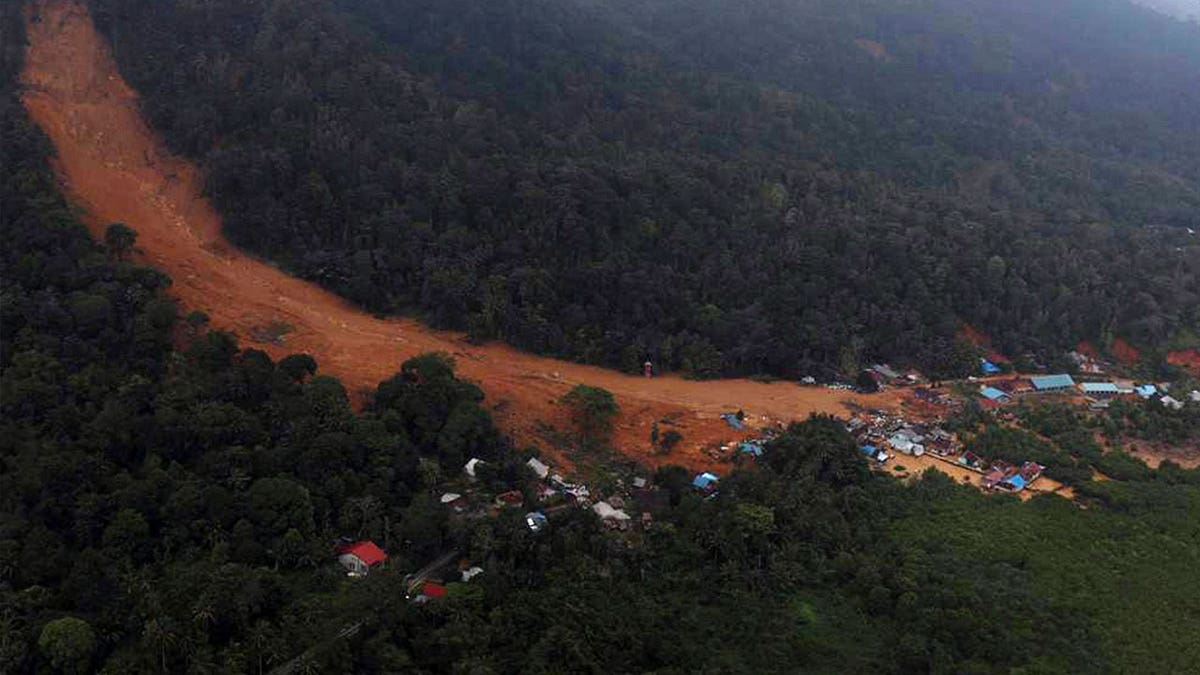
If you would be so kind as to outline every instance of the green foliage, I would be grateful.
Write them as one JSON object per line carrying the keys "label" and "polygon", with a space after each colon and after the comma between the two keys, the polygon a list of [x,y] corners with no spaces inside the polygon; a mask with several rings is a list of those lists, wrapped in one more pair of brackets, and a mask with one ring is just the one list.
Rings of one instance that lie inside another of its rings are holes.
{"label": "green foliage", "polygon": [[122,223],[113,223],[106,228],[104,240],[106,247],[111,255],[118,259],[124,259],[133,250],[137,235],[136,231]]}
{"label": "green foliage", "polygon": [[72,616],[48,622],[43,628],[38,639],[38,647],[56,670],[65,673],[85,673],[89,671],[89,666],[97,645],[95,633],[87,622]]}
{"label": "green foliage", "polygon": [[[963,321],[989,333],[1002,352],[1053,356],[1083,340],[1118,334],[1146,346],[1200,331],[1195,241],[1182,228],[1198,226],[1200,31],[1118,2],[937,0],[895,7],[875,0],[590,2],[582,0],[478,3],[473,0],[294,0],[290,2],[90,0],[124,73],[142,96],[143,108],[174,150],[203,164],[210,192],[234,241],[377,312],[417,312],[436,325],[466,329],[474,339],[502,339],[518,347],[631,370],[648,357],[659,371],[830,376],[878,359],[918,364],[939,378],[974,370],[973,348],[954,338]],[[881,45],[880,58],[866,53],[861,39]]]}
{"label": "green foliage", "polygon": [[[443,482],[458,476],[467,455],[486,459],[478,489],[528,487],[520,458],[493,429],[478,387],[458,379],[445,355],[417,356],[379,386],[363,412],[352,412],[344,387],[303,354],[276,362],[219,331],[202,332],[179,352],[171,346],[176,313],[159,274],[113,259],[91,240],[57,195],[45,144],[19,109],[13,75],[21,54],[17,3],[1,3],[0,192],[0,379],[0,671],[264,673],[292,661],[300,672],[529,673],[594,672],[1187,672],[1200,658],[1189,613],[1195,611],[1200,474],[1167,463],[1150,473],[1114,454],[1112,481],[1077,488],[1088,509],[1057,499],[993,499],[934,474],[911,488],[869,471],[840,422],[820,416],[788,427],[754,470],[724,476],[716,498],[701,499],[681,467],[660,467],[653,482],[671,498],[648,532],[605,532],[586,509],[558,510],[546,531],[530,533],[517,509],[478,519],[455,516],[436,499]],[[155,3],[149,21],[197,12],[176,38],[225,41],[265,65],[278,42],[323,36],[322,58],[341,65],[338,25],[307,3],[218,3]],[[558,330],[541,315],[506,324],[502,289],[510,288],[524,310],[546,303],[553,277],[524,267],[489,283],[490,321],[518,332],[532,326],[549,349]],[[349,171],[316,171],[326,157],[314,144],[315,164],[279,169],[300,171],[305,222],[336,238]],[[410,230],[467,251],[471,231],[450,224],[475,188],[456,181],[457,159],[438,169],[439,190]],[[467,585],[450,580],[448,598],[422,606],[406,604],[404,575],[450,549],[487,569]],[[1036,410],[1030,419],[1050,441],[983,431],[988,447],[1090,455],[1079,419]],[[189,72],[224,87],[235,70],[244,96],[276,108],[273,70],[241,69],[245,61],[190,58]],[[390,568],[348,580],[334,562],[332,543],[342,536],[368,537],[388,546]],[[426,291],[446,308],[462,302],[474,269],[445,252],[429,266]],[[787,211],[805,188],[783,172],[746,177],[759,209]],[[289,125],[312,110],[304,71],[286,77],[293,96],[272,120],[302,151],[305,125]],[[703,311],[713,336],[742,324],[756,342],[767,330],[755,310]],[[664,237],[691,256],[678,227],[710,228],[699,209],[695,219],[638,223],[639,237]],[[662,339],[681,358],[702,364],[716,347],[685,329]],[[513,87],[534,102],[559,99],[555,80],[518,74]],[[214,106],[186,107],[187,124],[199,138],[215,139]],[[465,51],[444,50],[448,83],[460,85],[464,66],[478,67],[467,39]],[[466,144],[485,107],[436,108],[460,125]],[[582,408],[610,421],[616,404],[597,390],[581,392]],[[530,201],[562,198],[532,174],[516,188]],[[716,89],[706,93],[714,110],[753,102]],[[981,51],[988,72],[1004,72],[1003,50]],[[374,94],[423,97],[421,81]],[[533,238],[580,237],[564,215],[560,236],[543,229]],[[529,10],[529,24],[549,29],[556,14]],[[134,53],[143,36],[123,34],[116,51]],[[211,33],[207,22],[231,18],[236,31]],[[704,205],[704,188],[680,184],[685,197]],[[174,69],[172,48],[145,68]],[[620,338],[584,333],[587,350]],[[472,20],[491,5],[450,6]],[[770,366],[762,354],[739,353],[734,360]],[[416,135],[410,148],[418,165],[429,163]],[[322,95],[353,94],[352,77]],[[145,104],[161,117],[160,97],[153,91]],[[136,11],[106,20],[143,21]],[[715,261],[714,270],[731,270],[732,258]],[[355,70],[369,82],[380,70]],[[373,54],[366,41],[353,54]]]}
{"label": "green foliage", "polygon": [[613,422],[620,409],[611,392],[604,389],[581,384],[574,387],[562,397],[562,403],[568,407],[582,439],[586,442],[605,442],[611,430]]}
{"label": "green foliage", "polygon": [[663,434],[659,442],[659,446],[664,453],[669,453],[683,440],[683,435],[678,431],[674,429],[670,429],[664,434]]}

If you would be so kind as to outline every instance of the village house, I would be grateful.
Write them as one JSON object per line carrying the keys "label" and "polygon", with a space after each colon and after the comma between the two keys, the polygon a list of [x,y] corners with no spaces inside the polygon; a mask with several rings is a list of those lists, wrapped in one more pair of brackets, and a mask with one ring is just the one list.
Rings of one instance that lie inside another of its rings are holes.
{"label": "village house", "polygon": [[715,489],[720,479],[717,474],[710,472],[703,472],[693,477],[692,486],[703,491],[711,491]]}
{"label": "village house", "polygon": [[440,501],[442,504],[447,506],[460,513],[465,510],[468,500],[461,494],[451,492],[447,492],[441,496]]}
{"label": "village house", "polygon": [[600,517],[606,526],[611,528],[626,529],[631,519],[629,515],[623,510],[615,508],[609,503],[601,500],[592,506],[593,511]]}
{"label": "village house", "polygon": [[537,476],[540,479],[546,479],[549,474],[550,469],[549,466],[543,463],[535,457],[530,459],[526,462],[526,466],[530,468]]}
{"label": "village house", "polygon": [[338,548],[338,562],[346,569],[349,576],[356,577],[366,576],[371,568],[383,564],[388,558],[386,553],[370,540],[363,540],[345,544]]}
{"label": "village house", "polygon": [[974,470],[981,471],[986,463],[981,457],[970,451],[967,451],[958,457],[957,462],[961,465]]}
{"label": "village house", "polygon": [[980,393],[985,399],[1000,404],[1005,404],[1011,401],[1011,397],[1007,392],[992,386],[981,386]]}
{"label": "village house", "polygon": [[1184,403],[1168,395],[1166,395],[1159,399],[1161,404],[1166,407],[1173,410],[1180,410],[1184,407]]}
{"label": "village house", "polygon": [[1080,390],[1086,395],[1093,398],[1105,398],[1118,395],[1120,391],[1116,384],[1112,382],[1084,382],[1080,384]]}
{"label": "village house", "polygon": [[468,477],[469,480],[474,481],[478,479],[477,470],[479,466],[485,463],[483,460],[476,458],[472,458],[464,465],[464,471]]}
{"label": "village house", "polygon": [[1069,374],[1054,374],[1056,375],[1036,376],[1030,378],[1034,391],[1040,393],[1065,391],[1074,388],[1075,383]]}

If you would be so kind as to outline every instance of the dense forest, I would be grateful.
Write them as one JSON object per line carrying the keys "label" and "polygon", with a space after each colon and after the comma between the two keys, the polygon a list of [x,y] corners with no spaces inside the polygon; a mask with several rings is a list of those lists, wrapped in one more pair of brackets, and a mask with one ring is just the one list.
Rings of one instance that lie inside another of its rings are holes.
{"label": "dense forest", "polygon": [[[487,518],[458,518],[436,498],[471,456],[489,460],[479,490],[533,489],[522,463],[529,455],[496,433],[476,387],[455,377],[452,360],[434,354],[414,358],[378,386],[361,412],[351,410],[345,389],[306,354],[274,360],[180,312],[164,293],[171,280],[128,259],[129,232],[114,228],[105,242],[94,242],[59,195],[48,164],[49,144],[24,115],[15,89],[22,41],[15,2],[0,4],[0,324],[0,673],[266,673],[285,666],[297,673],[536,673],[873,672],[989,673],[1188,672],[1200,663],[1193,622],[1200,605],[1195,569],[1200,557],[1200,473],[1172,466],[1118,472],[1107,483],[1078,482],[1079,505],[1051,495],[1023,504],[1013,497],[988,497],[936,475],[908,486],[867,469],[842,425],[825,417],[795,424],[769,445],[758,468],[726,476],[715,499],[695,494],[681,468],[662,468],[652,481],[668,497],[651,530],[608,532],[586,508],[561,511],[542,532],[531,532],[515,509]],[[423,605],[408,603],[404,574],[451,549],[486,570],[470,583],[452,583],[445,598]],[[356,580],[334,562],[334,543],[342,536],[371,538],[388,548],[389,568]],[[1070,444],[1077,427],[1051,414],[1033,424],[1056,444]],[[1133,430],[1154,424],[1132,409],[1124,418]],[[1001,453],[1007,442],[994,433],[987,441]]]}
{"label": "dense forest", "polygon": [[937,374],[960,374],[972,361],[954,357],[953,340],[964,321],[990,334],[1002,351],[1047,358],[1085,338],[1104,346],[1117,335],[1149,348],[1195,344],[1200,333],[1200,254],[1192,230],[1200,224],[1200,29],[1118,0],[725,1],[495,2],[404,0],[89,0],[125,76],[140,91],[147,116],[175,150],[200,162],[232,240],[377,312],[414,312],[432,323],[537,351],[631,370],[645,360],[694,373],[834,374],[875,358],[920,365]]}
{"label": "dense forest", "polygon": [[[94,243],[63,202],[47,165],[48,144],[25,117],[14,94],[21,35],[5,4],[0,101],[0,237],[0,480],[0,672],[265,673],[281,667],[312,673],[889,672],[953,673],[1187,671],[1200,661],[1189,617],[1200,605],[1194,567],[1200,556],[1200,475],[1166,465],[1099,484],[1079,483],[1086,510],[1060,498],[990,498],[936,476],[909,487],[867,470],[841,424],[820,417],[794,425],[767,447],[762,466],[728,476],[714,500],[696,495],[682,469],[660,469],[653,481],[669,498],[651,530],[637,533],[606,532],[588,509],[561,511],[544,531],[531,533],[516,510],[477,520],[454,517],[435,497],[469,456],[489,459],[483,490],[532,487],[519,452],[496,433],[473,385],[456,379],[450,360],[430,354],[399,365],[360,414],[350,410],[345,390],[305,354],[274,361],[205,326],[202,316],[181,317],[163,293],[170,279],[127,260],[120,230],[103,243]],[[450,584],[447,597],[421,606],[407,602],[404,575],[449,548],[486,569],[468,584]],[[333,560],[339,536],[368,537],[388,545],[390,568],[361,579],[347,578]]]}

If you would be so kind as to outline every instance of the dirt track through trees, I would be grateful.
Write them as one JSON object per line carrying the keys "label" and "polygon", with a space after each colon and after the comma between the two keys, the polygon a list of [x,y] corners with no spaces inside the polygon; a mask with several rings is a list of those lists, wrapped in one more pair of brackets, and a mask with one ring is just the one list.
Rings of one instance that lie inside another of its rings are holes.
{"label": "dirt track through trees", "polygon": [[[698,468],[716,465],[698,446],[733,436],[717,415],[736,409],[778,420],[802,419],[812,412],[844,414],[847,392],[782,383],[765,384],[747,380],[696,382],[674,377],[646,379],[597,368],[525,354],[500,344],[470,345],[458,334],[432,330],[410,319],[378,319],[323,290],[238,251],[223,239],[218,214],[202,195],[203,179],[194,165],[170,154],[140,115],[137,94],[124,82],[85,8],[76,0],[35,1],[27,11],[28,51],[22,78],[25,89],[22,99],[33,120],[44,130],[57,151],[56,167],[65,192],[98,238],[107,224],[121,221],[136,230],[143,260],[173,277],[172,294],[185,309],[206,311],[215,327],[235,332],[245,345],[262,349],[276,358],[300,351],[315,356],[322,372],[339,377],[356,400],[381,380],[395,373],[403,360],[425,351],[447,351],[456,357],[460,375],[481,385],[499,425],[521,443],[539,443],[541,422],[564,428],[566,414],[555,402],[572,384],[583,383],[612,390],[623,410],[613,439],[622,451],[652,465],[671,462]],[[652,423],[670,416],[676,417],[685,441],[668,457],[645,454]],[[880,394],[859,403],[894,408],[894,400]],[[289,328],[280,340],[266,340],[263,335],[284,324]]]}

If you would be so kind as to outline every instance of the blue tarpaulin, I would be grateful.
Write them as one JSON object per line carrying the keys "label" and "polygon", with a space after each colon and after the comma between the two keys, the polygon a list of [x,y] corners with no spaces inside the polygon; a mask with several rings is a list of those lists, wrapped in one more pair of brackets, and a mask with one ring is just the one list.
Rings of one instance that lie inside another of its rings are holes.
{"label": "blue tarpaulin", "polygon": [[999,367],[986,359],[981,359],[981,371],[985,374],[991,375],[994,374],[998,374],[1002,372]]}
{"label": "blue tarpaulin", "polygon": [[749,441],[745,441],[740,444],[740,451],[749,454],[751,454],[757,457],[762,455],[762,448],[760,444]]}
{"label": "blue tarpaulin", "polygon": [[745,426],[737,417],[737,415],[732,413],[721,414],[721,418],[731,427],[737,430],[744,430]]}
{"label": "blue tarpaulin", "polygon": [[707,489],[719,481],[719,476],[710,472],[705,472],[695,476],[692,482],[693,486],[700,489]]}

